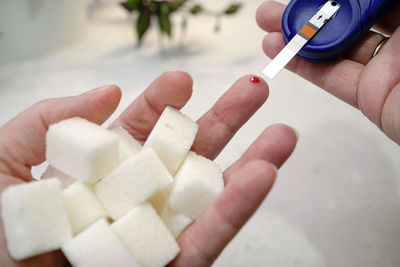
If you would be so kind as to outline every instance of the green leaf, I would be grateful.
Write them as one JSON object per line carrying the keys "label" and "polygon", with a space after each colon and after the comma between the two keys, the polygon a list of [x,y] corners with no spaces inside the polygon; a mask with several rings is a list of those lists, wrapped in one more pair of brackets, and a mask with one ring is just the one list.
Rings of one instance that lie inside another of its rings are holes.
{"label": "green leaf", "polygon": [[151,0],[149,4],[148,7],[149,5],[149,10],[154,14],[158,12],[160,3],[156,1],[152,0],[152,2]]}
{"label": "green leaf", "polygon": [[165,16],[166,15],[168,14],[170,10],[168,4],[164,3],[161,3],[159,8],[161,15]]}
{"label": "green leaf", "polygon": [[120,3],[127,11],[131,12],[138,9],[142,4],[142,0],[127,0],[127,1]]}
{"label": "green leaf", "polygon": [[197,4],[193,6],[190,8],[190,13],[194,15],[195,15],[203,11],[203,7],[201,5]]}
{"label": "green leaf", "polygon": [[148,10],[140,10],[140,12],[136,23],[136,27],[137,35],[139,43],[141,42],[144,35],[148,29],[150,25],[150,15]]}
{"label": "green leaf", "polygon": [[229,15],[236,13],[241,7],[241,4],[234,4],[230,5],[226,10],[225,8],[224,14]]}
{"label": "green leaf", "polygon": [[174,0],[176,1],[172,1],[168,3],[169,9],[170,12],[174,12],[181,8],[184,4],[185,4],[186,0]]}
{"label": "green leaf", "polygon": [[170,19],[168,15],[166,15],[158,14],[157,16],[159,24],[159,28],[161,32],[166,34],[171,37],[172,35],[172,33],[171,28],[172,28]]}

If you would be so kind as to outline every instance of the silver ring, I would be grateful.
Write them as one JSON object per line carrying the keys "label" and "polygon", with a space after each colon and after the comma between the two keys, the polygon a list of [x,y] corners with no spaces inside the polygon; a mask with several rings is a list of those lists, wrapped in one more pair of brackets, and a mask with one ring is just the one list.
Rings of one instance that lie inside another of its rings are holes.
{"label": "silver ring", "polygon": [[378,44],[373,52],[372,57],[371,55],[371,59],[377,55],[389,39],[389,37],[385,37],[385,35],[383,38]]}

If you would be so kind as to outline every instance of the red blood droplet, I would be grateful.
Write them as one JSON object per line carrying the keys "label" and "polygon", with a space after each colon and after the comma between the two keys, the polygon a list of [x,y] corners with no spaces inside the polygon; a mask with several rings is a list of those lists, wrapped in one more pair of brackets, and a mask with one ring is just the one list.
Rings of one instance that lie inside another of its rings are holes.
{"label": "red blood droplet", "polygon": [[260,81],[260,79],[258,77],[254,76],[253,75],[250,79],[250,82],[255,83],[259,83]]}

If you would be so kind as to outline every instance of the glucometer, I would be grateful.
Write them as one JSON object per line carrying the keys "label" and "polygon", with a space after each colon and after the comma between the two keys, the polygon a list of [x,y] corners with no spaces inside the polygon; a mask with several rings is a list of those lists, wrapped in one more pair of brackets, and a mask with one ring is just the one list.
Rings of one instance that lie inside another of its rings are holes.
{"label": "glucometer", "polygon": [[287,45],[281,52],[267,67],[263,72],[270,78],[274,78],[285,65],[296,55],[303,59],[310,61],[322,61],[332,59],[341,55],[366,33],[376,22],[396,4],[400,0],[292,0],[286,8],[282,18],[282,27],[283,39]]}
{"label": "glucometer", "polygon": [[[400,0],[336,0],[340,5],[340,9],[320,31],[300,51],[297,56],[307,60],[318,61],[331,59],[339,56],[358,40],[386,13]],[[286,43],[296,35],[312,16],[315,13],[319,10],[326,1],[322,0],[292,0],[287,7],[282,18],[282,29],[283,37]]]}

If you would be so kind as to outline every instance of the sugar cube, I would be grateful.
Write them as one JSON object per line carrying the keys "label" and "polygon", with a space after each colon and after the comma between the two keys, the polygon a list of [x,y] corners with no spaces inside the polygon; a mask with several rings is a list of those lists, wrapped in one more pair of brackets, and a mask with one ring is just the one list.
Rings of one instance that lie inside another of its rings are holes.
{"label": "sugar cube", "polygon": [[41,179],[47,179],[57,177],[61,182],[63,190],[65,188],[66,188],[73,183],[76,182],[76,179],[62,172],[54,167],[50,165],[49,164],[45,171],[40,178]]}
{"label": "sugar cube", "polygon": [[164,223],[170,231],[174,238],[178,238],[178,237],[183,231],[188,226],[194,221],[190,218],[173,210],[169,205],[166,205],[159,213],[160,218],[162,219]]}
{"label": "sugar cube", "polygon": [[50,126],[46,136],[46,156],[49,163],[61,171],[83,182],[93,183],[102,178],[106,175],[119,164],[118,143],[118,138],[114,133],[102,128],[96,124],[80,118],[76,117],[59,122]]}
{"label": "sugar cube", "polygon": [[142,267],[149,267],[164,266],[177,256],[180,250],[178,245],[175,240],[154,209],[148,202],[146,202],[137,206],[111,225],[111,227],[120,239],[131,252],[134,257]]}
{"label": "sugar cube", "polygon": [[169,199],[174,183],[172,183],[162,190],[158,192],[149,199],[149,201],[153,206],[164,223],[170,231],[176,239],[184,229],[194,221],[190,218],[173,210],[169,205]]}
{"label": "sugar cube", "polygon": [[6,237],[8,250],[12,258],[16,260],[20,260],[54,250],[58,249],[72,237],[71,229],[64,204],[61,187],[61,183],[57,178],[41,181],[37,181],[10,186],[3,191],[2,196],[2,208],[1,212],[3,220],[5,237]]}
{"label": "sugar cube", "polygon": [[75,267],[108,267],[112,266],[119,267],[139,267],[138,263],[133,258],[133,257],[129,251],[122,243],[113,231],[107,221],[103,218],[98,220],[61,247],[63,252],[71,264]]}
{"label": "sugar cube", "polygon": [[134,155],[124,162],[103,179],[95,185],[95,192],[109,215],[115,220],[120,217],[140,203],[146,200],[173,181],[173,179],[155,152],[151,148],[145,149]]}
{"label": "sugar cube", "polygon": [[76,234],[95,221],[100,218],[108,216],[106,212],[100,203],[95,193],[94,194],[93,186],[88,184],[84,184],[80,182],[75,182],[66,189],[63,192],[64,199],[68,216],[71,226],[73,234]]}
{"label": "sugar cube", "polygon": [[186,158],[177,172],[174,178],[174,183],[169,202],[172,209],[193,219],[197,219],[211,204],[213,204],[219,195],[223,191],[224,185],[222,172],[218,165],[212,161],[205,158],[193,152],[189,152]]}
{"label": "sugar cube", "polygon": [[179,111],[171,107],[167,106],[157,122],[144,145],[145,149],[149,147],[153,148],[172,175],[174,174],[190,149],[194,141],[198,129],[198,125],[188,117]]}
{"label": "sugar cube", "polygon": [[116,127],[110,130],[117,135],[119,140],[119,150],[120,162],[122,162],[129,158],[130,156],[139,152],[142,148],[141,144],[132,137],[124,128],[120,127]]}

